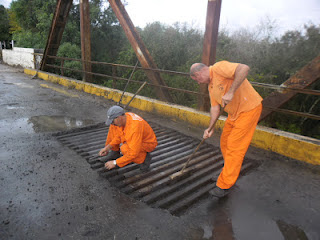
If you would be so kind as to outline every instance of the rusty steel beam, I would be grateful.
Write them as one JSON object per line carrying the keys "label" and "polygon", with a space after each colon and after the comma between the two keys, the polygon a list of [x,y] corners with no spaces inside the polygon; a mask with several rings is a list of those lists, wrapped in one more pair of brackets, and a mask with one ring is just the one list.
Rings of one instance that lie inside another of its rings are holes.
{"label": "rusty steel beam", "polygon": [[45,71],[47,70],[46,65],[46,64],[50,64],[54,63],[54,59],[52,58],[48,58],[48,55],[52,56],[56,56],[62,37],[69,13],[70,9],[72,5],[72,0],[57,0],[57,2],[55,12],[52,20],[51,27],[48,37],[45,50],[43,56],[41,63],[41,70]]}
{"label": "rusty steel beam", "polygon": [[80,0],[80,23],[81,43],[81,49],[82,63],[83,69],[85,72],[83,75],[83,80],[87,82],[91,82],[92,80],[92,75],[87,72],[91,72],[91,44],[90,23],[90,10],[89,1],[87,0]]}
{"label": "rusty steel beam", "polygon": [[[309,86],[313,83],[320,79],[320,54],[304,67],[282,84],[281,86],[294,88],[299,89],[303,89]],[[286,103],[297,94],[297,92],[291,91],[285,91],[283,92],[273,92],[267,97],[263,101],[263,106],[273,108],[278,108]],[[259,121],[263,120],[273,112],[271,109],[264,108],[260,117]]]}
{"label": "rusty steel beam", "polygon": [[[208,66],[213,65],[216,60],[216,49],[218,38],[219,23],[220,19],[221,6],[222,0],[208,0],[207,11],[206,24],[206,28],[204,38],[202,58],[202,63]],[[199,96],[198,101],[198,108],[203,111],[208,111],[210,108],[210,101],[208,95],[208,84],[200,84],[200,92],[206,95]]]}
{"label": "rusty steel beam", "polygon": [[[129,16],[120,0],[108,0],[121,25],[124,30],[127,37],[129,41],[137,56],[137,57],[143,68],[149,68],[158,69],[152,58],[149,52],[145,46],[142,40],[134,26]],[[172,98],[168,91],[159,86],[166,86],[166,84],[158,72],[149,71],[145,71],[146,74],[151,83],[155,84],[156,86],[154,89],[156,94],[161,100],[165,101],[172,102]]]}

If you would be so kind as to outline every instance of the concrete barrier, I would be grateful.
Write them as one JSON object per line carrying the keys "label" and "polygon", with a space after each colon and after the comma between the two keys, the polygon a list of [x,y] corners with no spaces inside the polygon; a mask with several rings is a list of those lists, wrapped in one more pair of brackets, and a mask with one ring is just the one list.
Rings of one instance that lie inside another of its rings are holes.
{"label": "concrete barrier", "polygon": [[[261,126],[257,126],[253,139],[251,144],[256,147],[272,151],[291,158],[316,165],[320,165],[320,140],[282,131]],[[131,102],[130,106],[144,111],[152,112],[173,118],[179,119],[197,126],[207,127],[209,123],[210,119],[209,113],[204,112],[174,104],[170,104],[160,101],[141,96],[136,96],[134,100]],[[37,73],[38,77],[44,80],[59,84],[95,95],[104,97],[115,102],[119,102],[123,91],[121,91],[93,84],[80,81],[41,71],[36,71],[32,69],[25,69],[24,72],[29,75],[34,75]],[[125,93],[121,102],[125,104],[129,102],[134,95],[130,93]],[[224,124],[225,119],[222,115],[217,122],[217,128],[222,129]]]}
{"label": "concrete barrier", "polygon": [[21,48],[15,47],[12,49],[3,49],[2,52],[2,58],[3,62],[9,65],[14,66],[20,66],[24,68],[38,68],[41,58],[40,56],[36,56],[36,63],[34,60],[34,53],[42,53],[42,50],[38,49],[26,48]]}

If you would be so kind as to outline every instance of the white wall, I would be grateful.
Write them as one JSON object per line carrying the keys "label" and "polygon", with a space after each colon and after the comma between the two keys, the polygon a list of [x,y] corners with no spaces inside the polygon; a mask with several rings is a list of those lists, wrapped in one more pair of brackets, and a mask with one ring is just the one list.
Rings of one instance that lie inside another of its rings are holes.
{"label": "white wall", "polygon": [[[15,47],[12,49],[3,49],[2,52],[2,56],[3,62],[9,65],[16,66],[21,66],[25,68],[35,68],[34,59],[33,53],[38,52],[40,51],[30,48],[21,48]],[[38,67],[42,57],[38,56],[37,55],[37,69]]]}

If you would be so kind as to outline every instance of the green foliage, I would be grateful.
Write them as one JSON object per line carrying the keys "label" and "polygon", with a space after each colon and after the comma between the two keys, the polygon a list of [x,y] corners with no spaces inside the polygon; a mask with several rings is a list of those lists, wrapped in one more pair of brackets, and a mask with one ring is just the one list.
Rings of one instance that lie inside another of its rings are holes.
{"label": "green foliage", "polygon": [[20,46],[21,48],[21,44],[19,43],[23,43],[23,47],[30,48],[36,48],[38,49],[43,47],[41,41],[42,43],[42,38],[40,33],[38,32],[34,33],[29,30],[22,30],[18,32],[17,31],[14,35],[13,33],[13,40],[16,41],[16,46]]}
{"label": "green foliage", "polygon": [[145,43],[147,48],[150,52],[153,57],[159,68],[170,70],[176,69],[186,63],[186,61],[198,54],[202,46],[202,37],[199,31],[193,29],[189,29],[186,24],[179,24],[177,23],[173,26],[166,26],[158,22],[156,22],[147,25],[141,33],[141,36]]}
{"label": "green foliage", "polygon": [[[320,25],[307,24],[302,31],[289,31],[281,36],[275,37],[274,33],[277,29],[276,23],[266,19],[252,30],[240,29],[234,32],[230,32],[226,29],[220,29],[217,46],[216,61],[225,60],[247,64],[251,68],[248,79],[253,82],[267,83],[280,85],[313,59],[320,54]],[[137,29],[145,45],[158,68],[163,69],[182,72],[188,72],[191,65],[195,62],[200,62],[203,48],[203,33],[184,23],[177,23],[171,26],[165,25],[159,22],[149,23],[144,29]],[[14,0],[7,12],[0,6],[0,19],[4,19],[0,29],[2,38],[4,32],[8,33],[8,14],[10,27],[9,31],[16,42],[16,46],[39,48],[44,48],[46,43],[56,3],[56,0]],[[103,0],[90,0],[91,37],[91,54],[92,60],[96,61],[121,64],[134,66],[137,60],[135,53],[110,6]],[[64,32],[58,55],[73,58],[81,59],[80,16],[78,1],[71,8],[67,23]],[[319,137],[320,124],[315,120],[275,113],[264,121],[265,125],[314,137]],[[298,94],[295,98],[291,99],[283,108],[304,112],[320,116],[319,96]],[[161,73],[161,77],[169,87],[194,91],[198,91],[198,85],[188,77]],[[115,67],[104,65],[92,64],[92,71],[98,73],[125,78],[129,78],[133,68]],[[169,90],[175,103],[191,107],[196,107],[198,95]],[[126,87],[126,81],[98,76],[94,76],[93,82],[122,90]],[[131,82],[126,91],[134,93],[144,81],[149,81],[145,71],[137,70],[134,74],[132,80],[140,83]],[[139,94],[157,99],[153,86],[147,85]],[[65,61],[64,66],[73,69],[82,69],[81,63],[76,61]],[[264,97],[268,96],[273,90],[257,87],[257,91]],[[81,80],[82,74],[68,70],[64,74]],[[320,85],[319,81],[309,88],[320,90]],[[57,61],[58,66],[62,63]]]}
{"label": "green foliage", "polygon": [[0,41],[6,41],[11,40],[11,35],[9,31],[10,27],[9,22],[9,15],[7,9],[2,5],[0,5],[0,37]]}
{"label": "green foliage", "polygon": [[108,62],[116,62],[119,52],[129,43],[117,19],[110,6],[106,8],[102,7],[104,1],[95,0],[91,3],[90,7],[91,29],[92,60]]}
{"label": "green foliage", "polygon": [[68,42],[64,43],[60,46],[57,56],[58,55],[60,57],[77,58],[81,58],[81,51],[80,47],[74,44],[72,44]]}
{"label": "green foliage", "polygon": [[[192,91],[197,92],[199,91],[199,86],[195,81],[188,77],[182,76],[181,76],[168,75],[163,77],[166,82],[170,87]],[[174,90],[170,90],[171,96],[172,96],[175,103],[186,106],[196,106],[197,104],[198,95]]]}
{"label": "green foliage", "polygon": [[[65,57],[78,59],[81,58],[81,49],[77,45],[66,42],[68,43],[63,43],[60,47],[57,55],[60,57]],[[64,67],[67,68],[79,70],[82,70],[82,66],[80,61],[73,61],[69,60],[64,62]],[[69,77],[77,79],[81,79],[82,78],[82,74],[79,72],[74,71],[70,70],[64,70],[64,75]]]}
{"label": "green foliage", "polygon": [[17,33],[21,31],[22,29],[20,25],[18,24],[16,14],[13,10],[12,12],[9,8],[8,12],[9,14],[9,22],[10,28],[9,30],[10,34],[15,33],[13,32],[17,32]]}
{"label": "green foliage", "polygon": [[[198,31],[187,27],[187,24],[176,24],[173,26],[167,26],[157,22],[145,26],[144,30],[138,29],[145,44],[158,68],[163,69],[185,72],[189,72],[190,63],[194,61],[199,61],[200,57],[199,50],[201,50],[202,44],[202,34]],[[161,76],[168,86],[175,88],[180,88],[189,90],[193,90],[197,88],[197,84],[188,77],[181,77],[162,73]],[[174,99],[174,103],[179,103],[183,105],[190,106],[195,104],[196,100],[196,96],[189,94],[180,92],[173,90],[169,90]],[[118,56],[117,63],[131,65],[135,65],[137,58],[131,46],[127,44],[127,48],[120,52]],[[154,92],[154,87],[147,86],[142,90],[141,94],[148,97],[157,98]],[[136,80],[143,82],[148,79],[144,71],[139,71],[132,77]],[[130,75],[130,70],[120,69],[117,71],[124,79]],[[135,92],[139,86],[138,85],[130,84],[127,91]],[[121,83],[120,85],[122,88],[125,83]]]}
{"label": "green foliage", "polygon": [[[71,7],[63,35],[61,43],[62,42],[63,43],[68,42],[72,44],[74,44],[80,47],[81,47],[81,43],[80,26],[80,17],[79,4],[73,4]],[[50,25],[51,27],[51,22]]]}
{"label": "green foliage", "polygon": [[245,63],[250,66],[251,70],[250,73],[252,76],[256,75],[263,74],[262,82],[277,84],[281,84],[297,71],[303,67],[320,53],[320,26],[316,26],[311,24],[312,25],[305,25],[304,29],[305,33],[297,31],[288,31],[282,36],[273,40],[271,39],[269,34],[262,36],[258,35],[258,30],[251,32],[249,30],[241,29],[231,35],[225,32],[219,35],[219,39],[217,55],[217,59],[226,59],[231,61]]}
{"label": "green foliage", "polygon": [[51,24],[51,20],[55,9],[56,1],[54,0],[49,0],[45,1],[39,0],[16,0],[11,2],[10,9],[10,19],[11,31],[13,35],[13,38],[16,42],[16,46],[24,47],[43,48],[45,47],[46,41]]}

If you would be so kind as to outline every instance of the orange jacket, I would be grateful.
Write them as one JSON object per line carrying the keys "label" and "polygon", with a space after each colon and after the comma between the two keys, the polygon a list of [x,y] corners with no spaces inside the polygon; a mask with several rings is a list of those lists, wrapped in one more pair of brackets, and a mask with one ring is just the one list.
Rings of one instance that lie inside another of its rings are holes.
{"label": "orange jacket", "polygon": [[116,160],[118,166],[122,167],[132,162],[139,163],[137,164],[143,163],[147,152],[153,151],[157,145],[157,140],[153,130],[147,122],[139,116],[130,112],[125,113],[126,117],[126,125],[123,127],[118,127],[114,125],[110,125],[108,136],[106,141],[106,145],[110,144],[112,146],[112,150],[116,151],[119,150],[119,146],[122,142],[121,151],[123,156]]}
{"label": "orange jacket", "polygon": [[[211,107],[220,104],[221,106],[222,97],[227,93],[231,86],[233,82],[236,69],[240,63],[233,63],[226,61],[220,61],[209,67],[210,75],[210,82],[208,88],[209,93],[211,102]],[[240,113],[249,111],[255,108],[261,104],[262,98],[256,91],[252,86],[246,78],[236,91],[232,100],[225,108],[225,110],[228,114],[228,118],[233,121],[237,119]]]}

